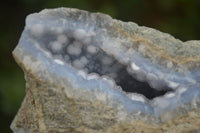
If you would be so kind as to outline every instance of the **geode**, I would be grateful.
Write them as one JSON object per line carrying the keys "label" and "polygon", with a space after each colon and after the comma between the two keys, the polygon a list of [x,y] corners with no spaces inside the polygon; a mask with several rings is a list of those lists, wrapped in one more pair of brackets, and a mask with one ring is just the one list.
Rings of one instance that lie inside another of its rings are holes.
{"label": "geode", "polygon": [[177,133],[188,132],[196,132],[200,131],[200,41],[191,41],[183,42],[175,38],[168,34],[160,32],[154,29],[138,25],[131,22],[124,22],[113,19],[107,15],[99,13],[91,13],[77,9],[61,8],[56,9],[46,9],[40,12],[29,15],[26,19],[26,25],[18,44],[13,53],[16,61],[24,71],[26,82],[26,96],[19,111],[11,124],[11,128],[14,133],[112,133],[165,132]]}

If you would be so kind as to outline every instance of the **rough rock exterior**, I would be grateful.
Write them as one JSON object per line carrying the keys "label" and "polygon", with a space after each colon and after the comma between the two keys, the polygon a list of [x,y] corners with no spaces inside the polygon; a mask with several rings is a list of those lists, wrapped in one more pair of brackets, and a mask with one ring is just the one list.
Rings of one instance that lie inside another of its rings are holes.
{"label": "rough rock exterior", "polygon": [[134,23],[130,22],[126,23],[112,18],[106,15],[99,13],[91,13],[76,9],[62,8],[54,9],[44,10],[39,13],[29,15],[26,20],[26,25],[21,37],[18,45],[13,52],[16,61],[24,71],[26,82],[26,96],[19,111],[11,124],[11,128],[14,133],[137,133],[141,132],[150,133],[171,133],[196,132],[200,131],[200,41],[194,41],[183,42],[169,35],[147,27],[141,27]]}

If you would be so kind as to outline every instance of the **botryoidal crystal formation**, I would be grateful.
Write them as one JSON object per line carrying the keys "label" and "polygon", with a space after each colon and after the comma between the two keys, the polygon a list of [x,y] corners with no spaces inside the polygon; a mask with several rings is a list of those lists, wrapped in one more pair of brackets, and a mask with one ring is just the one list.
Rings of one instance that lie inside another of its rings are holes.
{"label": "botryoidal crystal formation", "polygon": [[47,9],[40,12],[29,15],[26,19],[26,25],[18,44],[13,53],[15,60],[23,70],[25,74],[26,86],[26,96],[11,126],[14,133],[137,133],[141,132],[150,133],[162,133],[166,132],[170,133],[195,132],[200,131],[200,41],[191,41],[183,42],[167,34],[148,27],[140,26],[131,22],[124,22],[113,19],[107,15],[99,13],[91,13],[77,9],[63,8]]}

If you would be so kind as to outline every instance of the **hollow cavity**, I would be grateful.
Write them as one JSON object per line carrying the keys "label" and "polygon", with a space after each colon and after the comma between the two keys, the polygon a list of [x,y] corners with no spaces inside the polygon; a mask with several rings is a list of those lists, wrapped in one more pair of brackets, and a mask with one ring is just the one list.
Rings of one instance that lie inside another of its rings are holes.
{"label": "hollow cavity", "polygon": [[[147,83],[138,81],[132,74],[127,71],[127,65],[122,64],[112,56],[108,54],[101,49],[97,44],[100,42],[96,42],[96,39],[91,36],[90,37],[86,36],[84,36],[84,31],[79,30],[79,31],[74,32],[72,31],[60,34],[55,34],[51,32],[46,32],[43,36],[35,38],[36,39],[40,42],[41,47],[52,54],[53,58],[61,60],[66,63],[71,65],[76,68],[76,69],[85,71],[87,73],[95,73],[101,76],[105,75],[113,79],[117,85],[121,86],[122,90],[126,92],[132,92],[141,94],[145,96],[146,98],[151,99],[163,95],[169,91],[171,91],[170,88],[157,90],[153,88]],[[80,33],[75,33],[78,32]]]}

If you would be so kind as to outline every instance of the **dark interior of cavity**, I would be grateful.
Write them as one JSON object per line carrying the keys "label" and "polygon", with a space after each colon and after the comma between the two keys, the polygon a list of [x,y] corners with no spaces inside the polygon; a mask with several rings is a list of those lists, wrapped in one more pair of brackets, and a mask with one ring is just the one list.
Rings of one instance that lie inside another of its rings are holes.
{"label": "dark interior of cavity", "polygon": [[[62,44],[62,48],[61,50],[57,50],[55,51],[52,47],[52,42],[56,42],[57,35],[55,35],[50,32],[49,32],[40,38],[37,38],[41,45],[44,49],[50,51],[54,58],[57,58],[69,63],[73,66],[78,69],[82,69],[83,70],[88,72],[86,73],[96,73],[100,75],[105,75],[111,77],[116,83],[118,85],[126,92],[133,92],[141,94],[145,96],[146,98],[151,99],[158,97],[163,95],[169,91],[172,91],[169,89],[157,90],[151,87],[150,86],[149,84],[145,82],[141,82],[135,79],[127,70],[127,66],[120,63],[114,58],[106,53],[102,50],[101,49],[96,47],[96,52],[92,53],[88,51],[88,47],[92,44],[94,47],[97,43],[94,38],[90,38],[90,42],[89,44],[85,43],[82,43],[85,41],[76,39],[72,36],[71,32],[69,33],[65,33],[66,36],[68,41]],[[71,46],[75,45],[80,48],[78,53],[74,54],[71,54],[71,52],[68,46],[73,47]],[[78,62],[82,59],[88,59],[83,61],[88,62],[86,63],[82,63]],[[80,51],[81,48],[81,53]]]}

